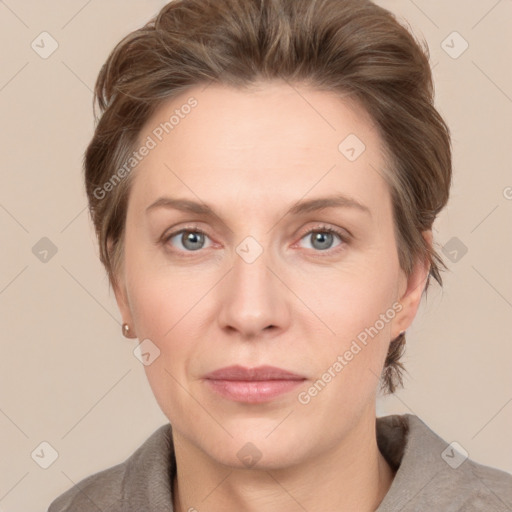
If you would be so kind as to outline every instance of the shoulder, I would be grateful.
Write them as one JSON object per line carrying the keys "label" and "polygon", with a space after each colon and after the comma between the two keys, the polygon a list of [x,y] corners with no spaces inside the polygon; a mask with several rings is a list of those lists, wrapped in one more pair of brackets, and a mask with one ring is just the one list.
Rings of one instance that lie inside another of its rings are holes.
{"label": "shoulder", "polygon": [[490,510],[498,512],[512,512],[512,475],[496,468],[481,464],[467,457],[467,454],[455,454],[455,450],[448,445],[443,455],[444,460],[455,459],[456,463],[453,467],[448,464],[436,472],[429,484],[431,488],[429,492],[442,506],[458,504],[454,510],[463,510],[467,512],[486,512]]}
{"label": "shoulder", "polygon": [[55,499],[48,508],[48,512],[96,512],[100,510],[104,512],[125,512],[129,510],[138,502],[147,504],[156,499],[173,503],[170,497],[172,472],[175,468],[172,445],[172,432],[170,424],[165,424],[157,429],[131,456],[121,463],[96,473],[81,480]]}
{"label": "shoulder", "polygon": [[378,511],[383,512],[398,510],[405,512],[422,510],[426,507],[437,510],[447,510],[471,512],[496,511],[510,512],[512,508],[512,475],[498,469],[480,464],[468,457],[466,450],[456,442],[447,442],[430,429],[421,419],[414,415],[408,414],[402,416],[394,415],[377,419],[377,433],[379,449],[395,468],[396,472],[393,482]]}
{"label": "shoulder", "polygon": [[83,479],[54,500],[48,508],[48,512],[54,512],[81,511],[86,512],[99,510],[113,512],[119,510],[116,506],[121,500],[121,485],[126,468],[127,460],[125,462],[99,472]]}
{"label": "shoulder", "polygon": [[468,458],[468,464],[465,470],[465,481],[469,484],[468,493],[471,498],[471,505],[473,508],[467,510],[489,510],[489,505],[494,504],[496,510],[512,512],[512,475],[504,471],[499,470],[495,468],[480,464]]}

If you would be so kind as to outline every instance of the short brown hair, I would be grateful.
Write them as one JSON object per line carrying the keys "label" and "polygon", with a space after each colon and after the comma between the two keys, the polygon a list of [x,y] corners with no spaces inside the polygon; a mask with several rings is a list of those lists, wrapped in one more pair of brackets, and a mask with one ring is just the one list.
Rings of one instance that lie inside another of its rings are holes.
{"label": "short brown hair", "polygon": [[[437,215],[448,201],[451,178],[451,145],[449,129],[434,106],[433,84],[426,41],[422,46],[392,13],[368,0],[174,0],[168,4],[148,23],[124,37],[112,51],[100,72],[95,87],[95,100],[101,111],[94,135],[85,153],[85,180],[90,212],[99,241],[100,256],[113,286],[122,263],[126,214],[132,173],[118,183],[105,198],[103,187],[135,150],[142,126],[162,103],[196,85],[212,81],[235,87],[247,87],[259,81],[280,79],[354,97],[370,114],[383,140],[386,159],[385,177],[390,187],[400,266],[409,276],[418,258],[431,264],[425,291],[432,276],[442,286],[441,270],[446,268],[441,258],[422,236],[422,232],[431,228]],[[390,394],[403,385],[401,357],[405,347],[405,333],[391,342],[380,384]]]}

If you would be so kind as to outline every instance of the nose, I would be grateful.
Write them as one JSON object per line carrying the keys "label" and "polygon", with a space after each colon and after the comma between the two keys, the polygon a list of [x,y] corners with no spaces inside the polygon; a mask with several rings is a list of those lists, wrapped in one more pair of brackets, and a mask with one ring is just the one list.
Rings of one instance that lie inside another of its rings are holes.
{"label": "nose", "polygon": [[250,258],[246,258],[243,252],[234,254],[233,265],[232,269],[220,284],[220,310],[218,319],[221,329],[238,333],[238,336],[244,339],[266,338],[275,336],[287,328],[290,320],[290,312],[289,301],[291,293],[284,283],[286,280],[278,274],[264,250],[253,262]]}

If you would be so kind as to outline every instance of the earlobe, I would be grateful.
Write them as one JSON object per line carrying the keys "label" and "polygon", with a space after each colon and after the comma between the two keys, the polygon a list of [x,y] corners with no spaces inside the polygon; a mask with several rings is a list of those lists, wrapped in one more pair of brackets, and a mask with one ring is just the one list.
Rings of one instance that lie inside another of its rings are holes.
{"label": "earlobe", "polygon": [[123,282],[120,283],[117,279],[117,281],[112,283],[112,288],[113,288],[116,299],[123,321],[122,328],[122,332],[125,337],[130,338],[135,338],[137,337],[134,331],[132,317],[128,302],[127,297],[126,289]]}
{"label": "earlobe", "polygon": [[[133,331],[133,321],[129,304],[124,278],[124,276],[118,271],[112,278],[110,283],[115,296],[119,311],[120,311],[123,322],[122,333],[127,337],[133,337],[134,332]],[[107,246],[109,251],[113,250],[111,240],[107,240]],[[128,334],[124,325],[128,325],[130,329],[130,333],[133,336],[126,336]]]}

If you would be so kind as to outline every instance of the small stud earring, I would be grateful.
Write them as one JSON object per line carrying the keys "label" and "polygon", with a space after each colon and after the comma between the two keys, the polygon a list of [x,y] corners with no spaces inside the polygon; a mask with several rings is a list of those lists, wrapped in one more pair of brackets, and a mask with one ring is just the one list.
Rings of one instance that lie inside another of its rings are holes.
{"label": "small stud earring", "polygon": [[129,335],[130,331],[130,328],[128,324],[127,323],[123,323],[122,327],[122,331],[123,335],[127,338],[132,338],[134,337]]}

